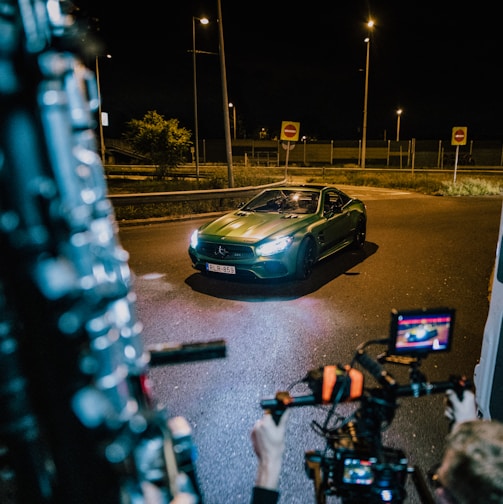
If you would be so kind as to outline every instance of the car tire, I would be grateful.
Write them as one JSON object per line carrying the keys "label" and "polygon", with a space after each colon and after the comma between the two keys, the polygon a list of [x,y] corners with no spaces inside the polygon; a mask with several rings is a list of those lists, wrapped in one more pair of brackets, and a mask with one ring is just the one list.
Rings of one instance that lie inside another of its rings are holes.
{"label": "car tire", "polygon": [[311,275],[316,258],[316,246],[314,240],[311,238],[305,238],[301,243],[299,249],[296,265],[296,270],[295,275],[296,279],[301,280],[305,280]]}
{"label": "car tire", "polygon": [[361,216],[358,221],[354,233],[353,241],[352,245],[354,249],[358,250],[363,248],[366,240],[366,221],[365,217]]}

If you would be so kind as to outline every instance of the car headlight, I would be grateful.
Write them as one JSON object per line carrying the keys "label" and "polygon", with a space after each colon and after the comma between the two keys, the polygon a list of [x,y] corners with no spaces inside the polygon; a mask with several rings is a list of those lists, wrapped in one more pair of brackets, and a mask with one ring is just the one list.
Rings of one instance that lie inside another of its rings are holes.
{"label": "car headlight", "polygon": [[195,249],[197,247],[198,241],[198,237],[199,235],[198,230],[195,230],[192,234],[190,238],[190,244],[191,248]]}
{"label": "car headlight", "polygon": [[276,254],[284,251],[292,244],[293,238],[289,236],[285,237],[282,237],[263,244],[257,247],[256,251],[257,255],[262,256],[268,256]]}

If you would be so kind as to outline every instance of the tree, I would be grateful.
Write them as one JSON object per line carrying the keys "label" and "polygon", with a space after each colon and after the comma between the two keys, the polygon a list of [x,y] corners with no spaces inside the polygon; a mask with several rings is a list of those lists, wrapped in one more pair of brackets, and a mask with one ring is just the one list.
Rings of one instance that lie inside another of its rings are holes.
{"label": "tree", "polygon": [[173,168],[185,161],[185,157],[188,153],[192,144],[191,139],[191,131],[185,128],[179,126],[179,120],[172,118],[167,120],[160,114],[155,111],[148,111],[142,119],[132,119],[127,124],[127,129],[124,136],[134,150],[138,153],[147,156],[153,164],[157,165],[156,176],[160,180],[166,177],[169,172],[169,168]]}

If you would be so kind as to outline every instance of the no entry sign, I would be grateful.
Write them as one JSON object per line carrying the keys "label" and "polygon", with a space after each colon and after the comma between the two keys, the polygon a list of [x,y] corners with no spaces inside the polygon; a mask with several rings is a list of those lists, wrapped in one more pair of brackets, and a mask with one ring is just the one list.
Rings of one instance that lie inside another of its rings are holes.
{"label": "no entry sign", "polygon": [[452,130],[452,134],[451,145],[466,145],[467,141],[467,127],[453,127]]}
{"label": "no entry sign", "polygon": [[299,140],[300,122],[284,121],[282,122],[280,140],[285,141],[291,141],[296,142]]}

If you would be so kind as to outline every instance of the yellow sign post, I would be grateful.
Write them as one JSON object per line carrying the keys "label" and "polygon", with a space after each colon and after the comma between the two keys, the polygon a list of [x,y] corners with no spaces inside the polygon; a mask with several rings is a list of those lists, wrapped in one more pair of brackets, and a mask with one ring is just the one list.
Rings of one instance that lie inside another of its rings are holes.
{"label": "yellow sign post", "polygon": [[299,138],[300,124],[299,122],[286,121],[282,121],[280,137],[280,141],[285,141],[288,143],[284,147],[286,151],[285,168],[285,179],[287,174],[288,161],[289,157],[289,151],[294,148],[295,144],[291,145],[290,142],[298,142]]}
{"label": "yellow sign post", "polygon": [[458,162],[459,150],[459,145],[466,145],[467,141],[467,127],[461,127],[453,127],[452,130],[451,145],[456,146],[455,162],[454,167],[454,182],[456,182],[457,166]]}

